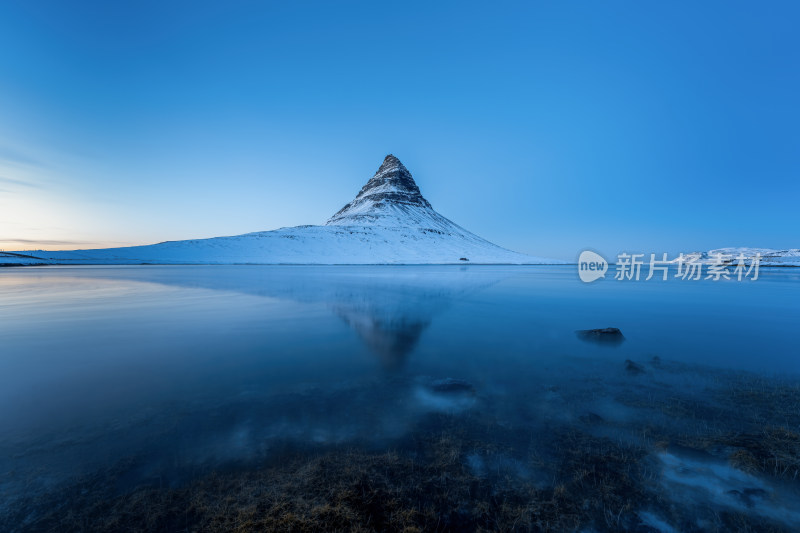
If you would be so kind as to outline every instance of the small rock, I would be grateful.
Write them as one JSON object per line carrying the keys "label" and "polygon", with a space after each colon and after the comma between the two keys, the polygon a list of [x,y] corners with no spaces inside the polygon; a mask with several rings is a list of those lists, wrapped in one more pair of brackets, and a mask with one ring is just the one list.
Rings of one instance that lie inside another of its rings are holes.
{"label": "small rock", "polygon": [[474,392],[474,387],[468,382],[464,380],[451,378],[447,378],[438,380],[431,383],[430,387],[434,392],[445,393],[451,393]]}
{"label": "small rock", "polygon": [[736,498],[746,505],[749,508],[753,507],[757,500],[761,500],[768,496],[768,494],[765,490],[758,488],[745,488],[741,491],[735,489],[726,491],[726,493]]}
{"label": "small rock", "polygon": [[604,419],[599,415],[593,412],[588,412],[585,414],[580,416],[579,418],[582,422],[587,423],[599,423],[604,422]]}
{"label": "small rock", "polygon": [[668,453],[680,458],[702,463],[717,462],[720,460],[706,450],[671,442],[667,448]]}
{"label": "small rock", "polygon": [[578,330],[575,332],[578,338],[585,341],[606,344],[620,344],[626,339],[618,328],[609,327],[605,328],[584,330]]}
{"label": "small rock", "polygon": [[634,375],[638,375],[644,373],[645,371],[641,365],[630,360],[625,360],[625,368],[627,372]]}

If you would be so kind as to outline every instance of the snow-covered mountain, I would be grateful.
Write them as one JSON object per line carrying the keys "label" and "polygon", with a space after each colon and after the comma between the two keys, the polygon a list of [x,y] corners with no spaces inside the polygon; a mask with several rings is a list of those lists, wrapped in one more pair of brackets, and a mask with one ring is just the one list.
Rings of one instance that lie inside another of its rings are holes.
{"label": "snow-covered mountain", "polygon": [[519,264],[562,263],[560,261],[528,256],[499,247],[462,228],[436,212],[423,196],[408,170],[396,157],[388,154],[376,173],[353,199],[322,226],[300,226],[227,237],[165,242],[154,245],[88,250],[0,253],[0,264],[337,264],[446,264],[450,263]]}
{"label": "snow-covered mountain", "polygon": [[729,247],[710,250],[707,252],[695,252],[683,253],[688,257],[693,257],[702,262],[708,263],[716,260],[717,256],[721,255],[724,261],[734,261],[741,255],[745,257],[747,261],[760,254],[760,264],[772,266],[800,266],[800,249],[786,249],[780,250],[764,248],[736,247]]}
{"label": "snow-covered mountain", "polygon": [[448,229],[455,225],[434,211],[429,203],[422,195],[411,174],[397,158],[391,154],[386,156],[382,164],[376,173],[362,188],[353,201],[346,205],[329,219],[326,225],[354,226],[386,226],[437,225]]}

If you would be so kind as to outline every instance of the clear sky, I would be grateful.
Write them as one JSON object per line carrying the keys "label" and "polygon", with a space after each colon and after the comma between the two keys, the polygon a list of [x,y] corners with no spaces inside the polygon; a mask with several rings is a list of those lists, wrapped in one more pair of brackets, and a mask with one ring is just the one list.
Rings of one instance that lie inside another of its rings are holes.
{"label": "clear sky", "polygon": [[5,0],[0,3],[0,247],[8,250],[100,247],[236,234],[302,224],[321,224],[356,194],[389,152],[398,156],[413,174],[424,195],[439,212],[490,241],[533,255],[572,259],[586,246],[611,255],[623,250],[661,253],[729,246],[800,247],[800,3],[796,2],[369,2],[224,2]]}

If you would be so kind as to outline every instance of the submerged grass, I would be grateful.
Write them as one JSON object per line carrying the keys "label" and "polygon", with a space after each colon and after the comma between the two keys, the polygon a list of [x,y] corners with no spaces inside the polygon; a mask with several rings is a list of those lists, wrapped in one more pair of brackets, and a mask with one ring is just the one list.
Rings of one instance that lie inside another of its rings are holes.
{"label": "submerged grass", "polygon": [[631,512],[644,495],[639,482],[638,464],[645,451],[572,431],[560,437],[566,453],[556,472],[557,486],[539,489],[534,483],[503,474],[479,477],[466,465],[467,442],[447,433],[432,436],[420,449],[425,454],[392,452],[370,453],[353,449],[329,451],[309,457],[296,457],[279,465],[210,474],[182,487],[167,489],[144,487],[113,498],[107,498],[107,480],[88,481],[61,495],[61,505],[45,508],[24,529],[71,531],[288,531],[305,532],[328,531],[484,531],[573,530],[585,523],[597,523],[600,530],[614,530],[636,518]]}
{"label": "submerged grass", "polygon": [[800,479],[800,434],[784,427],[768,427],[758,434],[748,434],[728,436],[720,440],[735,449],[730,458],[733,465],[743,471],[760,474],[793,481]]}
{"label": "submerged grass", "polygon": [[[613,383],[613,399],[634,414],[611,421],[585,409],[592,404],[579,397],[595,399],[610,396],[602,382],[588,380],[584,391],[568,397],[580,414],[571,419],[535,420],[535,401],[531,413],[518,406],[522,423],[510,424],[488,407],[465,413],[430,413],[386,447],[363,442],[344,446],[286,443],[271,446],[268,458],[193,477],[173,486],[145,485],[120,489],[120,482],[136,464],[129,461],[53,491],[37,493],[0,518],[1,531],[202,531],[223,532],[279,531],[298,532],[339,531],[656,531],[644,518],[650,513],[681,531],[790,531],[792,525],[742,509],[683,499],[662,489],[658,455],[676,444],[726,461],[739,470],[789,487],[797,494],[800,483],[800,443],[797,387],[790,383],[733,376],[702,392],[663,386],[658,377],[671,371],[668,363],[660,361],[634,377],[623,368],[619,383]],[[541,397],[555,397],[551,386]]]}

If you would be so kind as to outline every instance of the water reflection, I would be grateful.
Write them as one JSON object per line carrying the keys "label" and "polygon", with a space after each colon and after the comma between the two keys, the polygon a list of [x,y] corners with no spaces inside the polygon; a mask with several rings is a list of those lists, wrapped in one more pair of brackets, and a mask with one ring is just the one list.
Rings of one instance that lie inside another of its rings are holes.
{"label": "water reflection", "polygon": [[198,288],[233,292],[309,304],[323,304],[355,331],[368,349],[376,356],[386,370],[399,370],[437,314],[451,306],[453,302],[511,277],[520,275],[521,271],[463,267],[427,267],[412,269],[405,267],[291,267],[218,267],[160,267],[105,269],[87,273],[98,278],[121,279],[188,288]]}
{"label": "water reflection", "polygon": [[[717,467],[727,450],[738,450],[739,457],[797,457],[780,446],[796,443],[796,435],[775,427],[797,427],[796,385],[723,369],[763,365],[787,374],[795,372],[798,287],[794,272],[769,271],[759,283],[580,284],[572,268],[434,267],[180,267],[26,268],[0,273],[0,530],[14,530],[20,516],[38,508],[46,517],[53,509],[87,510],[87,503],[146,487],[162,490],[191,483],[218,469],[284,463],[285,454],[305,458],[329,450],[391,451],[414,467],[393,477],[399,483],[442,467],[442,458],[460,476],[462,492],[451,491],[451,477],[444,493],[492,494],[503,478],[522,500],[558,482],[576,510],[593,498],[591,484],[575,477],[575,464],[608,474],[617,499],[633,497],[629,523],[687,523],[694,513],[712,521],[717,508],[745,510],[756,525],[761,516],[795,526],[799,519],[785,502],[797,501],[796,492],[787,493],[771,478]],[[618,326],[628,340],[608,350],[599,337],[621,335],[619,331],[592,328]],[[714,462],[697,461],[672,443],[714,454]],[[586,524],[604,516],[588,509],[579,520]],[[668,502],[658,509],[645,507],[654,501]],[[65,494],[78,499],[64,505]]]}

